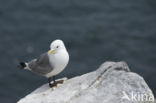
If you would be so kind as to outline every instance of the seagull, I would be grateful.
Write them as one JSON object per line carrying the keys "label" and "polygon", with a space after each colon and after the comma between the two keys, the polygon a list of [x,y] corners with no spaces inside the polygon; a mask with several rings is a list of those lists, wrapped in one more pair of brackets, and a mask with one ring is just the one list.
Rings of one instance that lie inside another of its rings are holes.
{"label": "seagull", "polygon": [[[54,40],[50,45],[50,50],[47,52],[40,55],[39,57],[28,62],[20,62],[18,66],[20,69],[24,69],[29,70],[37,74],[45,77],[48,78],[49,87],[51,87],[55,86],[59,83],[63,83],[63,80],[57,81],[55,81],[55,76],[62,72],[65,68],[67,65],[69,61],[69,55],[64,44],[62,40]],[[53,84],[51,84],[51,79],[53,76]]]}

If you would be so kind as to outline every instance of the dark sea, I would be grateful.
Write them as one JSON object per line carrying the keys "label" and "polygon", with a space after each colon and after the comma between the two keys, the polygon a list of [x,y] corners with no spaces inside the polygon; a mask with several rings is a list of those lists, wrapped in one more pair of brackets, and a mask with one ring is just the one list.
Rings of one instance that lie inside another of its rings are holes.
{"label": "dark sea", "polygon": [[100,65],[106,61],[126,61],[132,71],[135,72],[144,77],[145,81],[156,95],[156,5],[156,0],[0,0],[0,103],[14,103],[45,83],[47,83],[47,79],[25,70],[20,70],[16,68],[19,61],[28,61],[40,55],[40,54],[49,50],[49,46],[52,41],[56,39],[61,39],[63,40],[70,55],[70,61],[66,69],[62,73],[57,76],[57,78],[67,77],[70,78],[96,70]]}

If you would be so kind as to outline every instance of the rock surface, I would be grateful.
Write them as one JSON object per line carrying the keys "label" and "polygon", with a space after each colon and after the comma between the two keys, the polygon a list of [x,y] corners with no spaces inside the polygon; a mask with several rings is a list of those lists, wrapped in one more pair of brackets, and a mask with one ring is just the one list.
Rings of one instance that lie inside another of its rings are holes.
{"label": "rock surface", "polygon": [[154,97],[152,92],[142,77],[135,73],[130,72],[129,68],[125,62],[106,62],[100,66],[96,71],[85,74],[84,75],[75,77],[71,79],[67,80],[62,84],[54,88],[50,88],[49,89],[48,84],[46,84],[37,89],[33,92],[25,97],[18,101],[18,103],[154,103]]}

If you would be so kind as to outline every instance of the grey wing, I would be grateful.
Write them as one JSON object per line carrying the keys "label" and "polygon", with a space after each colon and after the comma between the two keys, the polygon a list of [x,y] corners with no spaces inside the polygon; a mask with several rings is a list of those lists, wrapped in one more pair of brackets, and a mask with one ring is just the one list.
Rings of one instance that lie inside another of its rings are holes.
{"label": "grey wing", "polygon": [[52,65],[50,64],[48,54],[46,53],[43,54],[38,57],[38,58],[33,60],[28,63],[28,65],[32,72],[42,75],[44,75],[52,71],[53,69]]}

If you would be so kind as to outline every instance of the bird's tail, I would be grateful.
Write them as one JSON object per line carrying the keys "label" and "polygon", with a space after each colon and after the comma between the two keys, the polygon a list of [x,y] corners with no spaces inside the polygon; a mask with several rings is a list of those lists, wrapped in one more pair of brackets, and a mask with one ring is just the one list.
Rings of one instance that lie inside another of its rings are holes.
{"label": "bird's tail", "polygon": [[20,69],[27,69],[28,67],[27,63],[23,62],[20,62],[18,66],[16,66]]}

